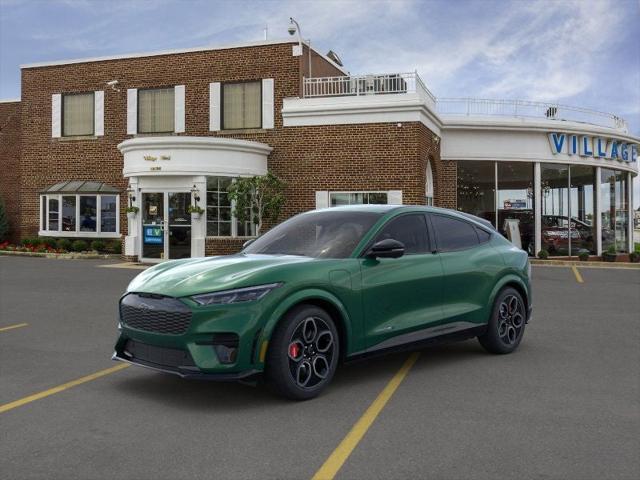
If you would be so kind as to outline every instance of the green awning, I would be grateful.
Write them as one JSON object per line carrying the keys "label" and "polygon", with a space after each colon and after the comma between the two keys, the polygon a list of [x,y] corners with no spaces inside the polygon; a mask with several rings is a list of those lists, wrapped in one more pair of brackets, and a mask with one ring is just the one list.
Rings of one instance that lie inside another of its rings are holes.
{"label": "green awning", "polygon": [[57,183],[41,191],[42,194],[52,193],[63,194],[87,194],[91,193],[96,194],[116,194],[120,193],[120,189],[109,185],[103,182],[91,181],[81,181],[74,180]]}

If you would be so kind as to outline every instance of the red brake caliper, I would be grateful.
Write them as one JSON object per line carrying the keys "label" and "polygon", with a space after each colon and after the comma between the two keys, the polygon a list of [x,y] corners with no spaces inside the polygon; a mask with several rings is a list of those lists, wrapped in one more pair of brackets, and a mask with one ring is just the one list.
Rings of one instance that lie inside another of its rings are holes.
{"label": "red brake caliper", "polygon": [[289,353],[290,357],[295,358],[299,357],[300,349],[300,345],[295,342],[290,344],[289,349]]}

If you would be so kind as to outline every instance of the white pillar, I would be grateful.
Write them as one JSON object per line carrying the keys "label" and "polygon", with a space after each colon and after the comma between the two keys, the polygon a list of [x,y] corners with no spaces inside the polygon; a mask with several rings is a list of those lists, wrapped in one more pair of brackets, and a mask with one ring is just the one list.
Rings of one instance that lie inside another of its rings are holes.
{"label": "white pillar", "polygon": [[601,257],[602,254],[602,239],[601,202],[601,192],[600,188],[601,178],[601,167],[596,167],[596,176],[594,188],[594,193],[595,211],[594,215],[596,242],[596,254]]}
{"label": "white pillar", "polygon": [[206,203],[207,197],[206,188],[207,190],[206,176],[193,176],[193,183],[198,191],[200,199],[198,203],[199,206],[204,209],[204,213],[197,219],[192,216],[191,222],[191,257],[205,257],[206,223],[206,215],[207,207]]}
{"label": "white pillar", "polygon": [[542,248],[542,228],[541,224],[542,208],[542,201],[541,172],[540,162],[534,162],[534,222],[535,240],[534,257]]}
{"label": "white pillar", "polygon": [[[129,187],[133,192],[133,196],[136,199],[131,202],[131,206],[136,206],[140,209],[136,215],[132,216],[127,215],[127,235],[125,236],[124,253],[127,256],[137,256],[140,261],[141,250],[140,239],[141,239],[140,230],[142,212],[141,207],[141,194],[139,190],[138,177],[130,177],[129,182]],[[127,198],[127,206],[129,206],[129,198]]]}
{"label": "white pillar", "polygon": [[634,243],[633,239],[634,233],[634,229],[633,196],[633,176],[631,172],[627,172],[628,180],[627,196],[628,196],[627,200],[628,230],[628,252],[630,253],[634,251]]}

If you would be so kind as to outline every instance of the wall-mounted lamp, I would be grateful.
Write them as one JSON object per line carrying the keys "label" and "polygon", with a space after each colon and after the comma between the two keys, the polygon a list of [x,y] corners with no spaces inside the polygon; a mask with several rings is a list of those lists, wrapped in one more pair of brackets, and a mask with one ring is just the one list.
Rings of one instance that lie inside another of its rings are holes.
{"label": "wall-mounted lamp", "polygon": [[132,206],[133,202],[135,202],[136,199],[135,194],[135,190],[130,187],[129,187],[126,192],[127,192],[129,200],[129,206]]}
{"label": "wall-mounted lamp", "polygon": [[192,195],[195,203],[198,204],[196,203],[200,201],[199,191],[195,184],[194,184],[191,190]]}

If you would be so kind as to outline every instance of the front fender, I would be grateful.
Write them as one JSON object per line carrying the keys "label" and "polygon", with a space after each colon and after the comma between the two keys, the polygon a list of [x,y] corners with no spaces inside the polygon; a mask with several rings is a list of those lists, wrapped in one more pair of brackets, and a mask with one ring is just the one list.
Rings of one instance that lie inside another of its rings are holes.
{"label": "front fender", "polygon": [[339,311],[342,318],[342,324],[346,338],[346,352],[352,351],[352,346],[351,344],[353,340],[351,320],[347,310],[342,302],[333,294],[327,290],[316,288],[310,288],[297,291],[290,295],[282,301],[272,313],[263,328],[260,337],[259,345],[261,345],[259,360],[260,363],[264,363],[264,356],[267,348],[264,342],[269,342],[276,326],[282,317],[293,307],[306,301],[315,300],[321,300],[329,303]]}

